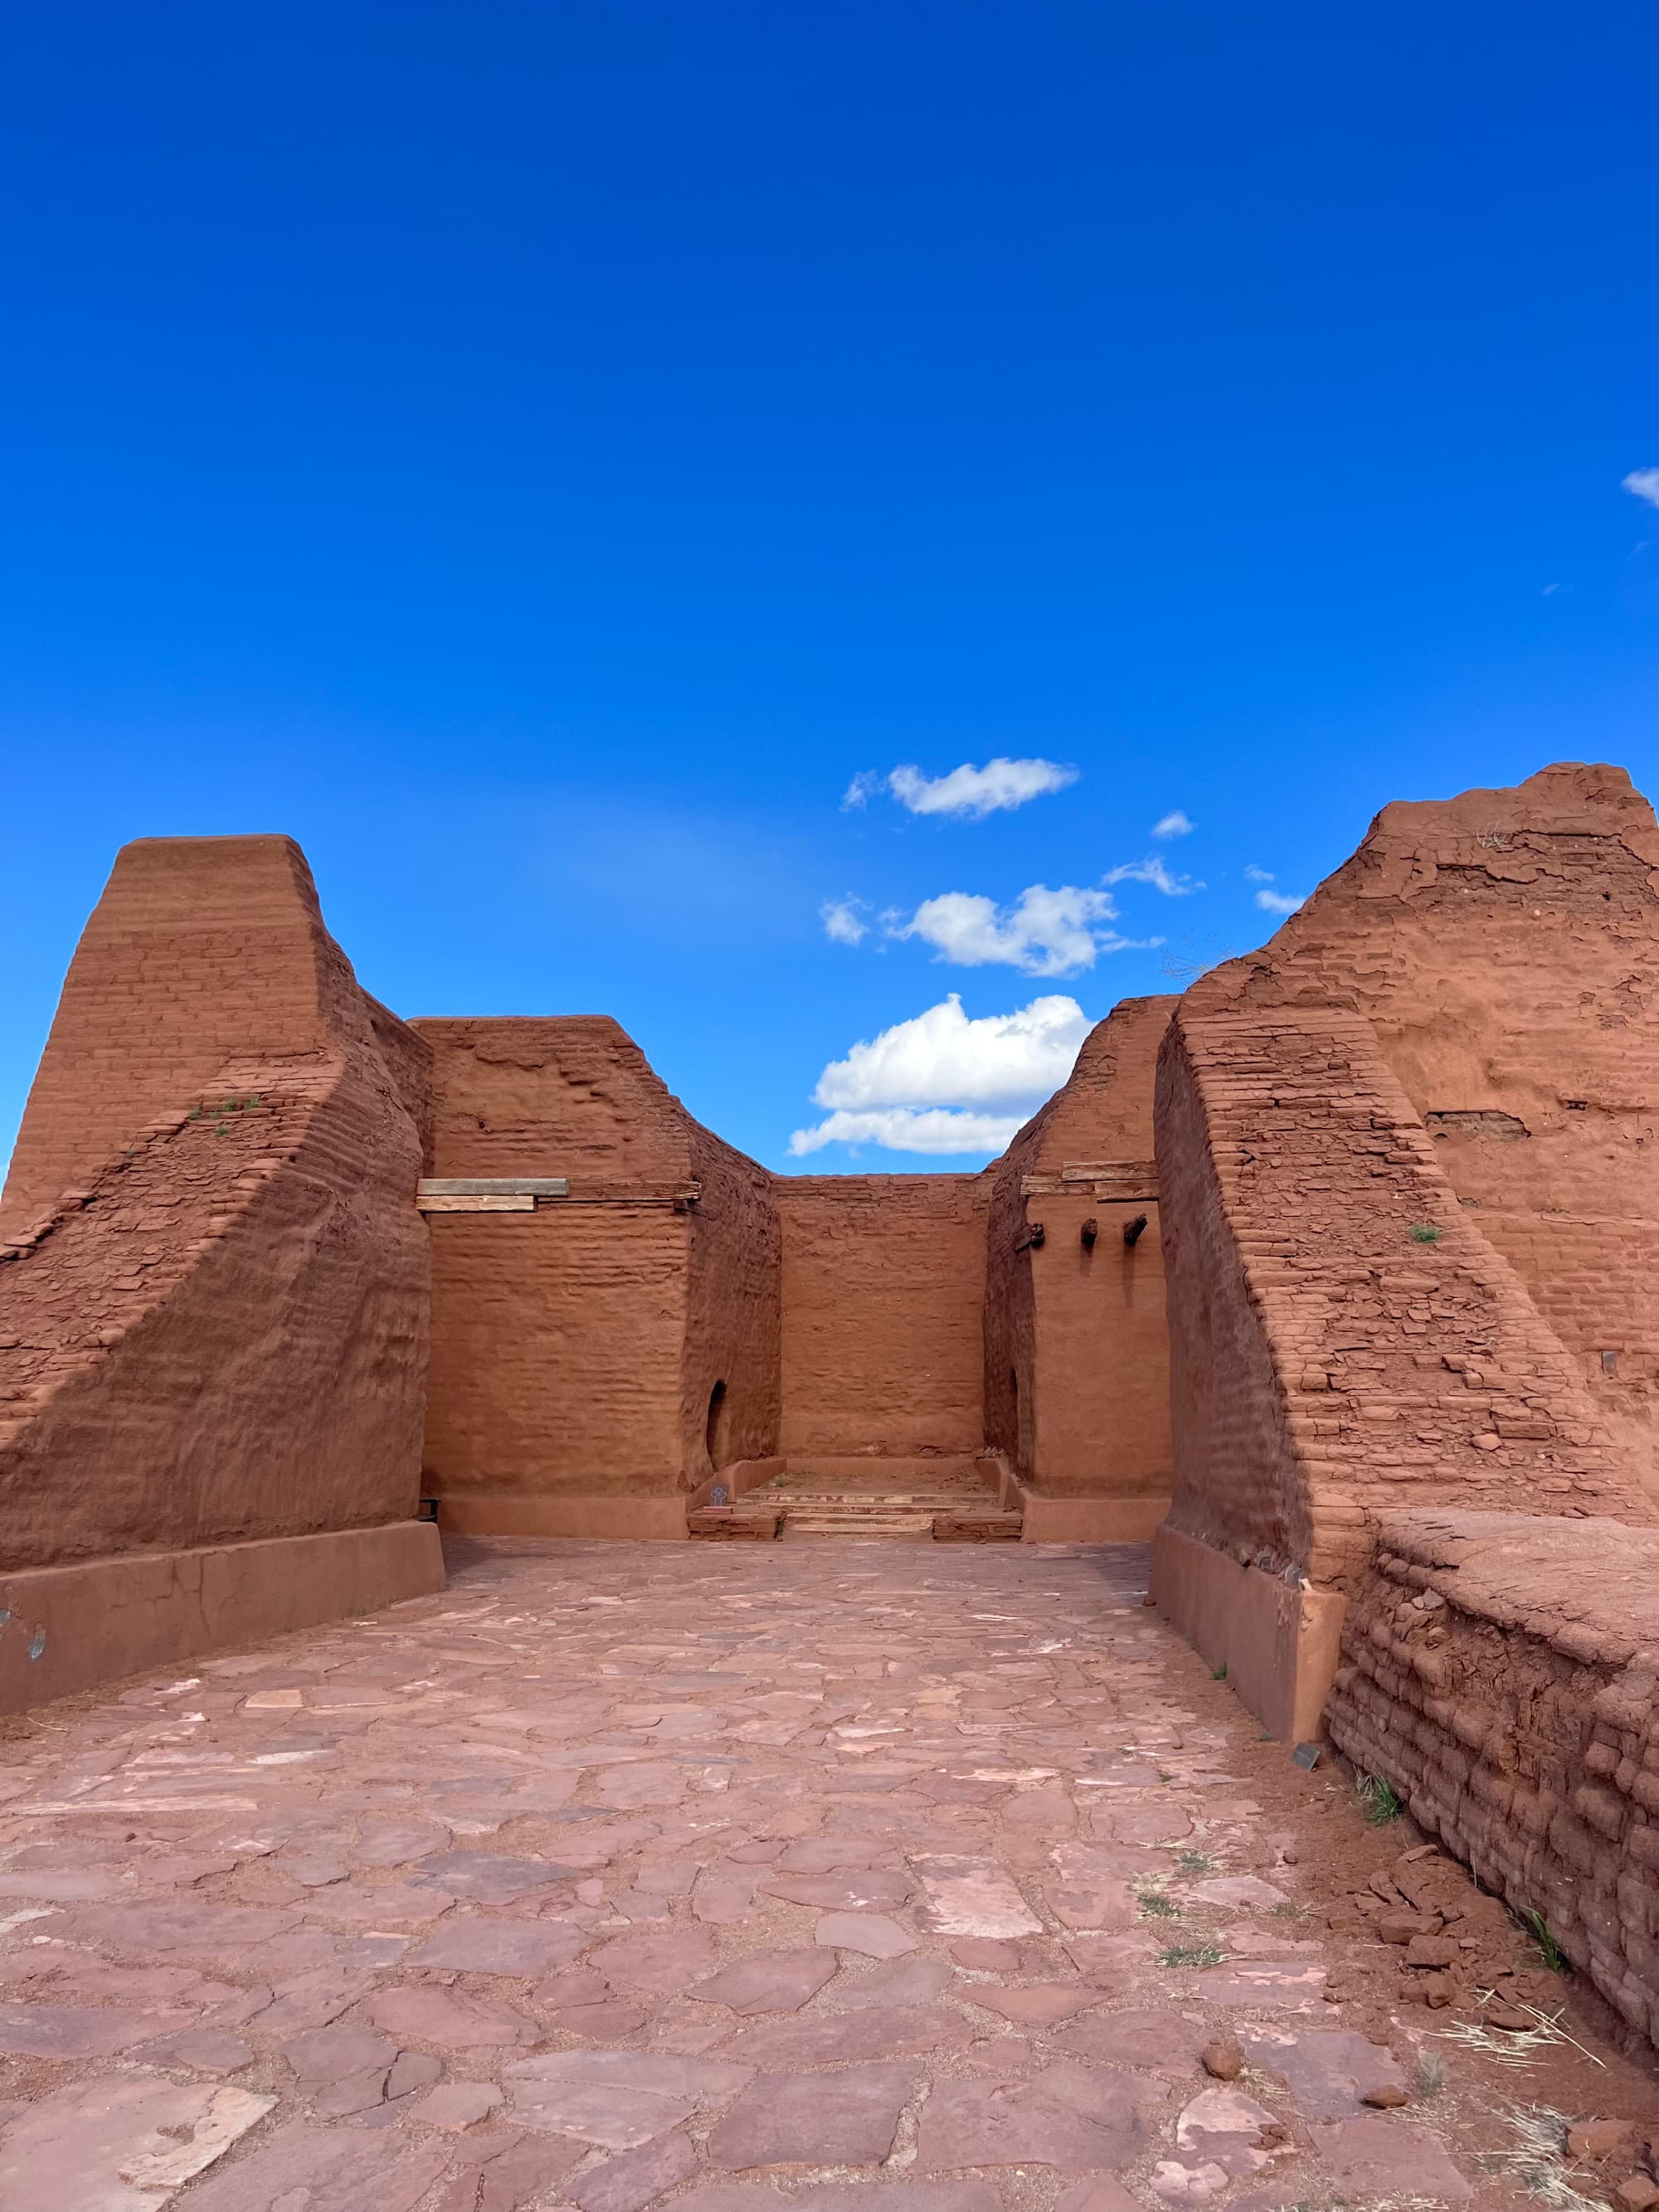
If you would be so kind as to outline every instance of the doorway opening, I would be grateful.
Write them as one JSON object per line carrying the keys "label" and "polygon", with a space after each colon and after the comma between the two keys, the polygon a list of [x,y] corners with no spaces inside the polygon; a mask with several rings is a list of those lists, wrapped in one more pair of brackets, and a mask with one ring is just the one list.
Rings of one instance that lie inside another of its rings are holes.
{"label": "doorway opening", "polygon": [[726,1387],[723,1379],[715,1381],[710,1394],[705,1426],[705,1443],[707,1455],[711,1468],[716,1471],[726,1462],[729,1420]]}

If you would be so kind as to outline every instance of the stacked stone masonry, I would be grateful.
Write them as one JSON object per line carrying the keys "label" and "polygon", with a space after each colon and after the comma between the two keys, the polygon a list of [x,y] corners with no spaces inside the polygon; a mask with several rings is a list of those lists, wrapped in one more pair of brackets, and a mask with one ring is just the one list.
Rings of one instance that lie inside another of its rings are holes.
{"label": "stacked stone masonry", "polygon": [[1167,1036],[1159,1084],[1177,1478],[1170,1526],[1242,1559],[1346,1588],[1366,1564],[1381,1515],[1416,1494],[1470,1506],[1525,1498],[1534,1511],[1643,1516],[1646,1507],[1585,1388],[1510,1268],[1459,1206],[1429,1139],[1361,1018],[1322,1010],[1201,1016],[1182,1010]]}
{"label": "stacked stone masonry", "polygon": [[1360,847],[1263,948],[1202,978],[1186,995],[1189,1013],[1323,1006],[1362,1016],[1430,1136],[1458,1201],[1507,1258],[1566,1349],[1644,1486],[1659,1497],[1659,1307],[1650,1258],[1659,1234],[1659,839],[1652,808],[1620,768],[1564,763],[1544,769],[1513,790],[1474,790],[1446,801],[1391,804],[1378,815]]}
{"label": "stacked stone masonry", "polygon": [[[1087,1037],[1070,1079],[1022,1130],[989,1176],[983,1344],[985,1433],[1042,1501],[1095,1500],[1091,1522],[1069,1529],[1054,1512],[1046,1517],[1054,1534],[1149,1535],[1170,1492],[1168,1344],[1152,1119],[1153,1079],[1159,1045],[1176,1000],[1123,1000]],[[1035,1225],[1043,1231],[1041,1246],[1030,1241]]]}
{"label": "stacked stone masonry", "polygon": [[1359,1768],[1386,1775],[1415,1816],[1519,1912],[1540,1915],[1550,1937],[1634,2028],[1659,2043],[1659,1532],[1584,1520],[1438,1510],[1386,1517],[1374,1560],[1351,1604],[1328,1717],[1333,1739]]}

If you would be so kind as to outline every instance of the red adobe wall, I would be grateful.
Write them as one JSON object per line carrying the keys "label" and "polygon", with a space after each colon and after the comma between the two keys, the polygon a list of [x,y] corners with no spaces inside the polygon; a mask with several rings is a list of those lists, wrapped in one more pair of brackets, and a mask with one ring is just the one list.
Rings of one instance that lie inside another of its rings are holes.
{"label": "red adobe wall", "polygon": [[672,1097],[631,1039],[607,1017],[422,1021],[412,1025],[433,1054],[433,1176],[566,1176],[570,1194],[530,1214],[434,1215],[434,1347],[426,1437],[427,1480],[455,1526],[543,1533],[684,1534],[682,1496],[710,1472],[705,1445],[711,1392],[724,1382],[717,1445],[732,1461],[775,1451],[778,1417],[778,1231],[766,1173],[700,1127]]}
{"label": "red adobe wall", "polygon": [[985,1278],[985,1180],[975,1175],[775,1177],[775,1187],[782,1235],[782,1450],[789,1455],[971,1454],[982,1447],[982,1309]]}
{"label": "red adobe wall", "polygon": [[[989,1170],[985,1342],[987,1441],[1006,1455],[1036,1497],[1133,1504],[1142,1516],[1094,1523],[1079,1534],[1149,1536],[1170,1493],[1168,1343],[1152,1125],[1154,1076],[1159,1045],[1176,1000],[1123,1000],[1087,1037],[1072,1076]],[[1144,1214],[1147,1226],[1133,1248],[1124,1244],[1124,1227]],[[1040,1247],[1028,1242],[1035,1224],[1045,1232]],[[1091,1246],[1081,1241],[1085,1223],[1095,1225]]]}
{"label": "red adobe wall", "polygon": [[[113,1554],[199,1555],[200,1547],[407,1523],[416,1507],[428,1310],[428,1240],[413,1203],[422,1135],[406,1102],[420,1048],[400,1034],[390,1065],[379,1039],[392,1019],[367,1000],[324,929],[304,860],[286,838],[152,841],[124,848],[72,964],[24,1124],[0,1248],[0,1565],[14,1612],[28,1603],[29,1571],[88,1562],[87,1579],[53,1583],[59,1616],[97,1631],[109,1667],[128,1645],[99,1622],[98,1573]],[[191,1571],[181,1568],[164,1594],[148,1593],[133,1650],[202,1649]],[[436,1585],[435,1547],[381,1547],[389,1576],[350,1587],[390,1596]],[[260,1614],[279,1624],[317,1616],[300,1590]],[[57,1692],[94,1679],[71,1660],[50,1677]]]}
{"label": "red adobe wall", "polygon": [[1653,809],[1618,767],[1565,763],[1546,769],[1511,791],[1472,791],[1446,801],[1391,804],[1377,816],[1360,848],[1261,951],[1205,977],[1187,996],[1192,1009],[1326,1005],[1364,1014],[1418,1115],[1467,1214],[1512,1264],[1650,1491],[1659,1498],[1659,1277],[1650,1262],[1659,1232],[1659,857]]}
{"label": "red adobe wall", "polygon": [[1170,1321],[1176,1487],[1169,1528],[1237,1560],[1346,1589],[1365,1567],[1380,1516],[1405,1504],[1528,1505],[1535,1511],[1646,1517],[1643,1495],[1577,1374],[1510,1268],[1456,1200],[1440,1159],[1361,1018],[1314,1007],[1202,1014],[1182,1004],[1160,1060],[1158,1115]]}
{"label": "red adobe wall", "polygon": [[317,1048],[326,992],[332,1004],[361,997],[343,957],[324,931],[310,872],[297,843],[285,836],[137,840],[122,848],[104,894],[83,931],[26,1109],[0,1205],[0,1231],[11,1229],[50,1206],[64,1188],[87,1182],[150,1117],[170,1111],[186,1093],[201,1094],[228,1060],[308,1053]]}
{"label": "red adobe wall", "polygon": [[1374,1562],[1352,1603],[1328,1716],[1333,1739],[1361,1770],[1385,1773],[1422,1827],[1438,1837],[1518,1913],[1540,1912],[1558,1945],[1634,2027],[1659,2044],[1659,1529],[1509,1514],[1439,1510],[1386,1516]]}

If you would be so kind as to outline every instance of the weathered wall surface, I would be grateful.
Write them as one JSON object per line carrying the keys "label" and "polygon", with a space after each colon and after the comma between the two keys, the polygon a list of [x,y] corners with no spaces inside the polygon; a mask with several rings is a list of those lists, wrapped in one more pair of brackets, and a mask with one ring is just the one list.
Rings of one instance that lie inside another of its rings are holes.
{"label": "weathered wall surface", "polygon": [[1519,1911],[1541,1911],[1555,1940],[1633,2027],[1659,2043],[1659,1532],[1595,1521],[1438,1511],[1387,1516],[1375,1559],[1350,1608],[1328,1721],[1334,1740],[1361,1768],[1385,1773],[1419,1820]]}
{"label": "weathered wall surface", "polygon": [[787,1455],[908,1455],[978,1452],[984,1438],[982,1399],[986,1184],[980,1176],[921,1175],[777,1178],[775,1186],[782,1233],[782,1449]]}
{"label": "weathered wall surface", "polygon": [[1659,1233],[1659,843],[1652,809],[1620,769],[1568,763],[1548,768],[1511,791],[1471,791],[1449,801],[1389,805],[1376,818],[1361,847],[1261,950],[1204,978],[1187,996],[1191,1011],[1325,1005],[1363,1014],[1431,1137],[1452,1188],[1486,1237],[1510,1260],[1647,1486],[1659,1496],[1659,1291],[1650,1261]]}
{"label": "weathered wall surface", "polygon": [[[988,1171],[985,1370],[988,1442],[1006,1453],[1036,1494],[1055,1498],[1166,1500],[1170,1483],[1168,1345],[1153,1139],[1153,1092],[1158,1050],[1176,1000],[1124,1000],[1090,1033],[1071,1077]],[[1124,1227],[1144,1214],[1147,1227],[1133,1248],[1124,1244]],[[1028,1241],[1036,1224],[1044,1231],[1041,1246]],[[1083,1242],[1085,1224],[1093,1224],[1093,1243]]]}
{"label": "weathered wall surface", "polygon": [[781,1381],[781,1231],[773,1176],[694,1122],[690,1122],[690,1170],[701,1194],[689,1221],[688,1315],[682,1363],[681,1422],[682,1486],[690,1487],[733,1462],[767,1457],[780,1449]]}
{"label": "weathered wall surface", "polygon": [[0,1231],[15,1230],[52,1205],[64,1189],[86,1183],[149,1120],[209,1091],[230,1060],[266,1060],[319,1049],[324,990],[341,988],[324,969],[350,971],[325,931],[305,857],[291,838],[274,836],[140,840],[122,848],[104,895],[83,931],[27,1103],[0,1204]]}
{"label": "weathered wall surface", "polygon": [[1290,1570],[1344,1589],[1364,1570],[1380,1516],[1404,1504],[1528,1504],[1534,1511],[1647,1517],[1644,1499],[1576,1371],[1512,1272],[1458,1204],[1427,1136],[1360,1017],[1313,1008],[1203,1015],[1183,1004],[1163,1049],[1158,1108],[1170,1312],[1176,1485],[1170,1528],[1273,1575]]}
{"label": "weathered wall surface", "polygon": [[[778,1391],[778,1231],[767,1176],[693,1121],[614,1020],[588,1018],[421,1021],[413,1025],[433,1054],[434,1128],[430,1170],[436,1176],[566,1176],[570,1194],[528,1213],[434,1216],[434,1347],[426,1439],[427,1479],[453,1517],[465,1511],[465,1526],[537,1526],[531,1506],[574,1507],[581,1500],[674,1498],[706,1476],[709,1399],[716,1381],[725,1383],[717,1440],[730,1458],[761,1455],[775,1448]],[[669,1533],[673,1512],[660,1522],[638,1520],[639,1533]],[[544,1523],[580,1532],[566,1510]],[[627,1533],[626,1515],[602,1532]]]}
{"label": "weathered wall surface", "polygon": [[[0,1568],[27,1570],[221,1543],[368,1528],[410,1517],[416,1506],[428,1335],[428,1243],[412,1202],[422,1139],[404,1101],[421,1048],[400,1035],[395,1074],[375,1034],[391,1018],[368,1004],[322,926],[308,872],[288,839],[155,841],[124,850],[71,968],[26,1123],[0,1255]],[[258,1051],[226,1056],[226,1040],[257,1038]],[[213,948],[241,945],[246,966]]]}

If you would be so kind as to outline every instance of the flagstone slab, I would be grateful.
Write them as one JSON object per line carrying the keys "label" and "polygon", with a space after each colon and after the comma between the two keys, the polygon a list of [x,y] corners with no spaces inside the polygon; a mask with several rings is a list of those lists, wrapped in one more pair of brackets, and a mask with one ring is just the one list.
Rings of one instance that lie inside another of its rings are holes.
{"label": "flagstone slab", "polygon": [[1214,2039],[1214,2028],[1201,2021],[1191,2020],[1173,2010],[1137,2008],[1109,2012],[1096,2010],[1057,2027],[1046,2039],[1056,2049],[1085,2062],[1185,2075],[1196,2069],[1202,2049]]}
{"label": "flagstone slab", "polygon": [[592,1934],[570,1923],[512,1918],[480,1912],[448,1917],[434,1934],[405,1955],[407,1966],[523,1978],[537,1978],[569,1963],[593,1943]]}
{"label": "flagstone slab", "polygon": [[689,1987],[684,1994],[701,2003],[725,2006],[740,2015],[796,2011],[836,1976],[838,1963],[824,1950],[815,1947],[752,1953]]}
{"label": "flagstone slab", "polygon": [[147,2041],[162,2030],[187,2025],[194,2015],[181,2010],[145,2013],[125,2008],[64,2006],[33,2002],[27,2003],[0,2003],[0,2054],[66,2061],[110,2057]]}
{"label": "flagstone slab", "polygon": [[1005,1939],[1042,1933],[1042,1926],[1009,1875],[994,1861],[955,1856],[912,1856],[911,1865],[927,1893],[928,1924],[939,1934]]}
{"label": "flagstone slab", "polygon": [[69,2085],[41,2099],[9,2123],[0,2139],[0,2205],[55,2212],[152,2212],[218,2159],[273,2107],[276,2099],[232,2087],[174,2083],[160,2077],[133,2075],[94,2079]]}
{"label": "flagstone slab", "polygon": [[753,2080],[754,2068],[726,2062],[615,2050],[571,2050],[516,2062],[504,2069],[502,2079],[514,2116],[530,2125],[616,2150],[629,2149],[679,2124],[701,2106],[721,2104]]}
{"label": "flagstone slab", "polygon": [[1349,2198],[1377,2197],[1464,2202],[1476,2192],[1431,2132],[1391,2114],[1377,2113],[1316,2126],[1310,2132],[1316,2153],[1324,2164],[1336,2188]]}
{"label": "flagstone slab", "polygon": [[676,2130],[589,2169],[567,2185],[565,2192],[582,2212],[638,2212],[688,2178],[698,2167],[697,2152],[687,2134]]}
{"label": "flagstone slab", "polygon": [[974,2039],[974,2028],[960,2013],[939,2005],[880,2006],[756,2026],[740,2032],[721,2045],[721,2055],[761,2065],[805,2067],[896,2057],[923,2052],[946,2052],[964,2048]]}
{"label": "flagstone slab", "polygon": [[81,1941],[105,1944],[119,1952],[213,1962],[242,1962],[252,1947],[300,1929],[300,1917],[290,1911],[191,1901],[136,1901],[116,1907],[91,1905],[76,1913],[71,1931]]}
{"label": "flagstone slab", "polygon": [[706,2154],[711,2166],[739,2169],[794,2163],[814,2166],[876,2164],[888,2156],[892,2148],[900,2115],[921,2074],[914,2063],[872,2063],[801,2075],[765,2073],[753,2080],[709,2134]]}
{"label": "flagstone slab", "polygon": [[917,2163],[924,2171],[1035,2165],[1050,2166],[1063,2173],[1120,2171],[1133,2162],[1149,2142],[1161,2099],[1149,2097],[1140,2078],[1060,2062],[1013,2084],[982,2080],[937,2080],[920,2119]]}
{"label": "flagstone slab", "polygon": [[390,2147],[382,2135],[349,2127],[316,2127],[292,2122],[278,2129],[249,2156],[198,2183],[185,2202],[189,2212],[412,2212],[447,2169],[446,2148],[435,2143]]}
{"label": "flagstone slab", "polygon": [[1196,1990],[1205,2001],[1214,2005],[1311,2012],[1322,2009],[1326,1972],[1322,1966],[1300,1963],[1277,1963],[1240,1960],[1202,1972],[1196,1979]]}
{"label": "flagstone slab", "polygon": [[862,1972],[848,1972],[830,1992],[829,2001],[838,2008],[854,2009],[873,2005],[914,2005],[931,2002],[960,1979],[947,1961],[909,1956],[898,1957]]}
{"label": "flagstone slab", "polygon": [[506,1905],[555,1884],[579,1878],[580,1869],[556,1862],[463,1850],[453,1850],[430,1855],[416,1863],[410,1871],[414,1879],[456,1897],[466,1897],[482,1905]]}
{"label": "flagstone slab", "polygon": [[980,2009],[990,2011],[1019,2027],[1049,2027],[1100,2002],[1100,1993],[1096,1989],[1071,1983],[1048,1983],[1006,1986],[975,1983],[967,1985],[959,1992],[964,2002]]}
{"label": "flagstone slab", "polygon": [[702,1929],[684,1929],[671,1934],[623,1936],[601,1944],[589,1954],[591,1966],[610,1982],[627,1990],[640,1990],[663,1996],[676,1995],[709,1973],[718,1963],[718,1951],[713,1937]]}
{"label": "flagstone slab", "polygon": [[817,1921],[813,1936],[816,1944],[847,1949],[879,1960],[890,1960],[917,1949],[917,1939],[887,1916],[864,1912],[836,1911],[826,1913]]}
{"label": "flagstone slab", "polygon": [[520,2013],[494,1999],[468,1996],[428,1983],[383,1986],[366,1999],[362,2010],[366,2020],[395,2037],[459,2047],[528,2045],[543,2039],[539,2027]]}
{"label": "flagstone slab", "polygon": [[1238,2032],[1238,2041],[1251,2065],[1283,2079],[1300,2114],[1309,2121],[1331,2121],[1364,2115],[1367,2094],[1383,2090],[1407,2092],[1407,2078],[1390,2050],[1359,2034],[1341,2031],[1291,2030],[1264,2027]]}
{"label": "flagstone slab", "polygon": [[866,1871],[817,1875],[776,1875],[766,1876],[758,1886],[764,1895],[826,1911],[883,1911],[904,1904],[910,1894],[911,1884],[905,1875],[878,1869]]}

